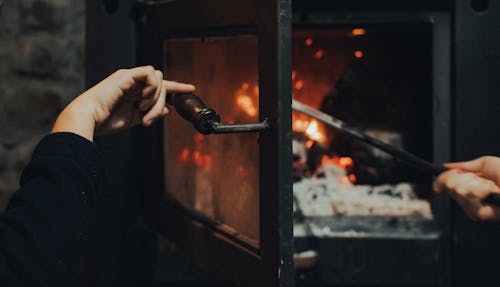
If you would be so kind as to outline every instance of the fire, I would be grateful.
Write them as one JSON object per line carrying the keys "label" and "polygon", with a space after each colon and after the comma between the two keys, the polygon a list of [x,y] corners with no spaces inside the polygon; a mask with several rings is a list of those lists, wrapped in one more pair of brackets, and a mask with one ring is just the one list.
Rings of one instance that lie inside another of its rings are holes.
{"label": "fire", "polygon": [[345,168],[349,168],[353,166],[354,163],[353,162],[352,158],[348,157],[341,157],[339,160],[339,166],[345,169]]}
{"label": "fire", "polygon": [[195,151],[191,152],[188,148],[184,148],[181,152],[178,157],[179,161],[187,165],[191,165],[200,168],[207,169],[205,170],[210,170],[212,166],[212,158],[209,154],[205,154],[195,150]]}
{"label": "fire", "polygon": [[361,36],[366,34],[366,30],[362,28],[353,28],[351,32],[352,36]]}
{"label": "fire", "polygon": [[188,161],[190,156],[190,152],[189,149],[185,148],[184,148],[181,153],[179,157],[179,160],[182,162],[186,162]]}
{"label": "fire", "polygon": [[304,85],[304,81],[302,80],[298,80],[295,84],[295,88],[296,90],[300,90],[302,89]]}
{"label": "fire", "polygon": [[318,122],[316,120],[312,120],[306,130],[306,134],[313,140],[320,142],[324,140],[324,136],[320,131],[318,126]]}
{"label": "fire", "polygon": [[306,143],[306,147],[307,149],[311,149],[314,144],[314,141],[312,140],[308,140]]}
{"label": "fire", "polygon": [[302,133],[306,131],[310,123],[306,120],[296,119],[298,120],[294,120],[292,126],[292,130],[298,132],[302,132]]}
{"label": "fire", "polygon": [[305,41],[305,46],[309,47],[312,46],[313,42],[313,39],[311,38],[307,38]]}
{"label": "fire", "polygon": [[318,59],[318,60],[323,58],[324,57],[324,53],[325,53],[323,49],[320,49],[316,51],[314,55],[315,58]]}
{"label": "fire", "polygon": [[237,98],[237,105],[248,115],[252,117],[254,117],[258,115],[258,111],[254,104],[252,100],[252,98],[245,94],[240,94]]}
{"label": "fire", "polygon": [[356,176],[354,175],[356,174],[349,174],[349,175],[348,177],[351,183],[355,183],[357,180]]}
{"label": "fire", "polygon": [[248,176],[248,171],[241,165],[240,164],[237,168],[237,172],[240,177],[244,177]]}
{"label": "fire", "polygon": [[[329,165],[334,165],[339,167],[343,169],[350,169],[354,166],[354,162],[351,157],[341,157],[335,156],[331,157],[327,155],[323,155],[322,157],[320,166]],[[357,180],[356,175],[351,173],[347,176],[341,177],[340,180],[343,183],[349,183],[347,182],[355,183]]]}
{"label": "fire", "polygon": [[358,50],[354,52],[354,56],[357,58],[362,58],[364,54],[363,53],[362,51]]}

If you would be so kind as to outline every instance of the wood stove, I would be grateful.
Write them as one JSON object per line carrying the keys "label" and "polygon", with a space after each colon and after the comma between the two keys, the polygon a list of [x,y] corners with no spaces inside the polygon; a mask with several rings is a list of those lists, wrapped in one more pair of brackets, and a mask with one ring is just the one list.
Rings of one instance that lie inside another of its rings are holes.
{"label": "wood stove", "polygon": [[[132,6],[136,27],[137,64],[152,64],[165,70],[167,78],[194,83],[198,86],[197,94],[228,123],[254,123],[268,120],[270,130],[245,134],[203,136],[176,114],[149,130],[137,129],[133,135],[134,159],[134,166],[150,166],[150,173],[136,171],[141,175],[136,184],[147,191],[147,222],[216,270],[226,280],[245,286],[293,286],[315,286],[325,284],[344,286],[463,286],[456,280],[467,265],[458,248],[457,237],[467,225],[446,196],[431,194],[431,178],[377,151],[353,141],[341,133],[291,109],[292,98],[333,115],[383,140],[412,152],[430,161],[441,162],[468,157],[477,152],[465,152],[464,146],[471,142],[458,124],[469,130],[474,121],[463,122],[464,103],[474,106],[458,89],[467,84],[453,80],[466,70],[465,51],[453,46],[457,30],[468,32],[461,20],[471,17],[494,20],[469,5],[447,1],[293,1],[232,1],[222,0],[212,1],[181,0],[175,1],[142,1]],[[495,154],[494,141],[481,152]],[[485,28],[490,22],[484,22],[474,24]],[[499,45],[485,40],[484,45]],[[488,98],[491,103],[498,103],[498,99]]]}

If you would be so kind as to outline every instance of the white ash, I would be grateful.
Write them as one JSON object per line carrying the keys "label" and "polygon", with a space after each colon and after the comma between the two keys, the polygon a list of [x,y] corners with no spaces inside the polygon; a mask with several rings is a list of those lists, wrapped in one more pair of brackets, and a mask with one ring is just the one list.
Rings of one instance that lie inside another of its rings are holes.
{"label": "white ash", "polygon": [[[349,182],[341,182],[341,178],[345,181],[347,175],[345,170],[332,164],[325,164],[315,173],[326,175],[323,177],[318,177],[304,178],[300,181],[294,183],[293,192],[299,206],[303,215],[307,217],[330,216],[416,216],[431,219],[432,213],[429,202],[425,200],[418,199],[413,191],[413,186],[407,183],[376,185],[355,185]],[[298,206],[294,205],[294,211]]]}
{"label": "white ash", "polygon": [[307,150],[305,145],[304,142],[296,140],[293,140],[292,143],[292,154],[305,161],[307,158]]}

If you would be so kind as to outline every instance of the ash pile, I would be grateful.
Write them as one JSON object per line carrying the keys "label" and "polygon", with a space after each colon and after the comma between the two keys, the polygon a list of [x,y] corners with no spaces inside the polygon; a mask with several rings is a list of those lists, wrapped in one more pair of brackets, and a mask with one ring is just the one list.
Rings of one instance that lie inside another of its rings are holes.
{"label": "ash pile", "polygon": [[[372,235],[389,229],[394,234],[404,234],[409,235],[413,232],[420,233],[421,221],[430,221],[433,217],[429,201],[418,197],[415,191],[417,186],[413,183],[405,182],[378,184],[369,184],[366,178],[358,180],[356,171],[373,170],[375,174],[368,178],[380,180],[384,180],[376,169],[361,166],[366,165],[350,157],[333,155],[319,143],[308,139],[306,135],[294,133],[293,147],[294,161],[294,183],[293,187],[295,224],[294,233],[295,237],[306,236],[324,237],[333,236],[355,236]],[[372,158],[377,158],[380,166],[394,166],[387,162],[393,160],[387,155],[382,154],[378,151],[365,146],[365,158],[369,153]],[[397,144],[398,136],[393,133],[386,133],[386,137],[382,136],[383,140]],[[390,170],[381,171],[389,174]],[[394,181],[394,179],[385,178],[389,181]]]}

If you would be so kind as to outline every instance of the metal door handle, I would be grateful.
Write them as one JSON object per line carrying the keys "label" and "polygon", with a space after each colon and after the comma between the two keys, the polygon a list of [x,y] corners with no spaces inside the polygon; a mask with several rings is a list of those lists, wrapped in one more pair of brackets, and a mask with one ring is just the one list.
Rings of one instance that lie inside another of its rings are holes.
{"label": "metal door handle", "polygon": [[191,122],[197,131],[203,134],[215,134],[238,133],[261,132],[267,130],[270,126],[267,119],[259,123],[245,124],[227,124],[221,123],[220,117],[215,110],[207,107],[199,97],[194,94],[190,93],[171,94],[169,93],[166,98],[167,104],[174,106],[178,114],[187,121]]}

